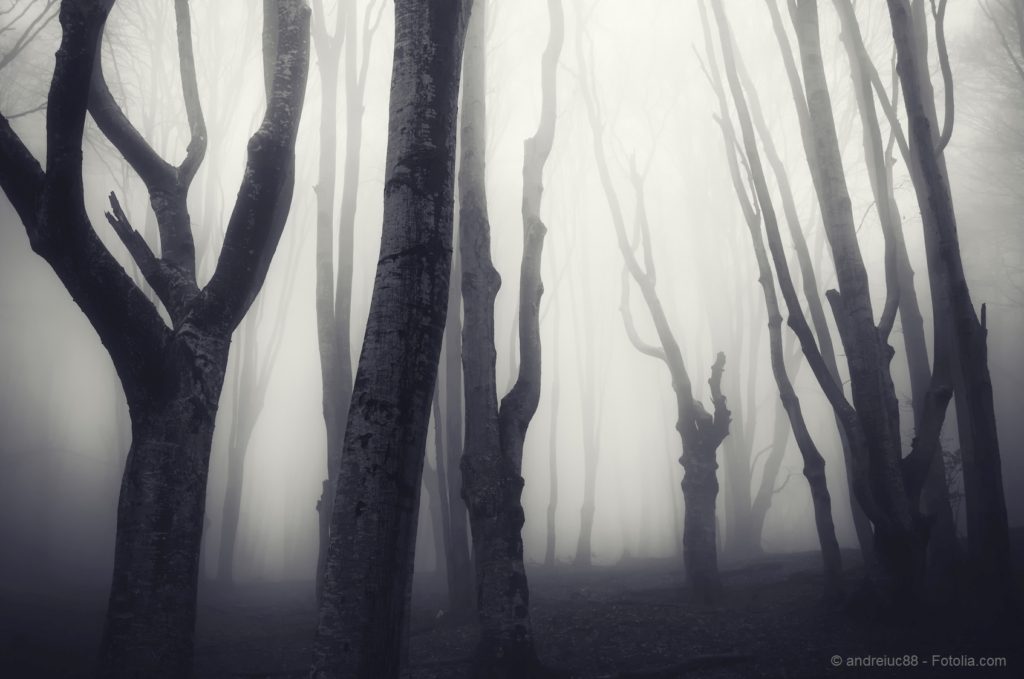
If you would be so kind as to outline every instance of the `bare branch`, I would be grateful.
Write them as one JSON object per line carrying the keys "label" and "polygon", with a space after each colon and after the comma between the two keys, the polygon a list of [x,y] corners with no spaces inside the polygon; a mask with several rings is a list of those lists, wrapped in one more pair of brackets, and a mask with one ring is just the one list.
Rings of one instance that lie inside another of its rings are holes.
{"label": "bare branch", "polygon": [[930,0],[932,12],[935,24],[935,38],[940,67],[943,78],[945,109],[945,116],[941,133],[936,149],[936,154],[941,154],[949,142],[952,136],[954,119],[954,86],[944,28],[944,23],[947,4],[947,0],[940,0],[937,6],[935,0]]}
{"label": "bare branch", "polygon": [[191,23],[188,0],[175,0],[175,10],[181,81],[187,118],[189,123],[191,138],[187,148],[186,155],[178,169],[178,181],[186,186],[190,184],[205,156],[207,145],[207,130],[199,97],[194,53],[191,32]]}

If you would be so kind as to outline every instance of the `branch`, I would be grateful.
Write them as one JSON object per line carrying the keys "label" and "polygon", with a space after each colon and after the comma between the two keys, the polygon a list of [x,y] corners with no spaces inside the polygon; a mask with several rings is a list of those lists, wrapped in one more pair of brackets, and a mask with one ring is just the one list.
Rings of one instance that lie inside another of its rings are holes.
{"label": "branch", "polygon": [[622,273],[620,307],[620,313],[623,319],[627,335],[630,341],[639,352],[648,356],[667,362],[666,354],[662,348],[647,343],[639,337],[632,314],[629,299],[630,278],[628,274],[628,270],[624,265]]}
{"label": "branch", "polygon": [[[59,10],[50,11],[56,4],[57,0],[46,0],[45,4],[40,12],[21,33],[9,51],[0,58],[0,70],[6,67],[15,59],[58,14]],[[31,7],[38,5],[38,2],[27,2],[23,11],[6,24],[0,33],[7,31],[25,15]],[[13,10],[13,4],[7,11]]]}
{"label": "branch", "polygon": [[191,32],[191,24],[188,0],[175,0],[175,11],[181,82],[187,118],[189,123],[191,138],[186,151],[186,156],[178,168],[178,181],[186,187],[190,184],[205,156],[207,145],[207,130],[199,97],[194,54]]}
{"label": "branch", "polygon": [[[294,186],[295,144],[305,91],[309,62],[310,11],[303,0],[278,0],[265,3],[265,25],[276,25],[276,39],[264,42],[265,59],[274,54],[267,107],[262,123],[248,143],[248,158],[238,196],[226,230],[222,251],[212,278],[204,290],[203,306],[198,315],[202,323],[224,325],[223,329],[234,329],[244,316],[263,283],[274,251],[282,233]],[[271,15],[276,5],[276,17]]]}
{"label": "branch", "polygon": [[936,44],[941,72],[943,76],[945,107],[945,116],[942,131],[936,149],[936,154],[941,154],[951,139],[954,121],[954,86],[944,29],[944,22],[947,4],[947,0],[940,0],[937,7],[935,0],[930,0],[932,12],[935,24]]}
{"label": "branch", "polygon": [[[979,4],[982,10],[992,23],[998,33],[1002,47],[1006,53],[1015,69],[1024,81],[1024,63],[1015,56],[1000,23],[992,13],[986,2],[980,0]],[[1024,25],[1024,20],[1020,19],[1022,15],[1018,14],[1018,26]],[[1024,44],[1022,44],[1022,59],[1024,59]],[[1024,36],[1020,39],[1024,42]]]}
{"label": "branch", "polygon": [[174,275],[173,270],[156,257],[142,235],[134,229],[125,214],[114,192],[110,192],[108,198],[112,210],[104,213],[107,220],[137,265],[145,280],[152,288],[166,308],[171,309]]}

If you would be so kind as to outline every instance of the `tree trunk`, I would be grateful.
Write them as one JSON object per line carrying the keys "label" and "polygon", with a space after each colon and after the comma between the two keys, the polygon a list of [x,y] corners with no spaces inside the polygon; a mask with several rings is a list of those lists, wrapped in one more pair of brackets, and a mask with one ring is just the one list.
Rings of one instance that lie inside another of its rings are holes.
{"label": "tree trunk", "polygon": [[445,457],[443,466],[446,491],[441,501],[447,505],[447,520],[444,539],[446,551],[447,576],[450,610],[457,619],[468,619],[474,612],[475,592],[472,562],[470,557],[467,515],[462,497],[462,478],[460,466],[462,456],[464,427],[463,380],[462,370],[461,270],[459,254],[454,252],[445,336],[445,423],[446,445],[438,452]]}
{"label": "tree trunk", "polygon": [[560,349],[560,315],[557,305],[554,312],[552,343],[552,358],[553,372],[551,399],[551,413],[548,450],[549,464],[549,496],[546,519],[546,543],[544,564],[549,567],[554,567],[556,560],[556,517],[558,502],[558,465],[557,452],[560,397],[559,359]]}
{"label": "tree trunk", "polygon": [[[728,113],[724,108],[724,95],[719,92],[723,107],[723,135],[734,186],[746,217],[755,253],[768,316],[771,364],[781,400],[789,419],[804,465],[803,472],[810,488],[818,537],[824,564],[825,596],[830,599],[838,598],[843,591],[841,558],[831,513],[831,499],[825,479],[825,462],[812,439],[803,416],[799,401],[786,370],[781,332],[782,318],[775,290],[775,282],[760,230],[759,221],[746,193],[733,150],[737,146],[731,123],[724,121]],[[750,114],[740,84],[733,52],[732,35],[719,0],[712,3],[718,26],[725,72],[740,125],[745,153],[755,195],[770,243],[775,250],[781,238],[758,149]],[[779,272],[781,288],[788,297],[787,303],[791,310],[796,297],[795,287],[788,277],[788,269]]]}
{"label": "tree trunk", "polygon": [[891,592],[898,598],[913,597],[923,571],[925,538],[915,504],[907,495],[902,474],[898,405],[889,370],[892,351],[874,321],[866,271],[857,239],[821,53],[816,1],[798,0],[795,15],[809,116],[811,161],[815,169],[812,174],[837,274],[839,290],[827,293],[847,357],[854,407],[865,436],[867,480],[876,510],[874,517],[876,550],[883,566],[893,579]]}
{"label": "tree trunk", "polygon": [[911,174],[922,211],[932,213],[924,218],[926,243],[930,243],[937,257],[929,259],[929,268],[938,270],[932,280],[941,284],[944,289],[932,289],[949,301],[951,339],[955,389],[961,397],[956,410],[964,412],[960,430],[968,530],[968,551],[982,606],[990,611],[1006,612],[1014,607],[1008,526],[1002,481],[999,445],[987,355],[987,331],[983,305],[980,320],[974,308],[960,255],[956,220],[948,178],[933,129],[934,120],[924,99],[927,66],[920,61],[921,36],[915,35],[910,6],[903,0],[889,0],[889,11],[898,58],[897,67],[903,87],[910,137],[910,150],[918,171]]}
{"label": "tree trunk", "polygon": [[[216,411],[227,360],[228,342],[225,338],[207,337],[195,340],[181,338],[174,342],[165,374],[192,378],[166,385],[144,401],[132,399],[132,442],[122,482],[118,506],[113,579],[100,656],[100,677],[183,677],[191,675],[196,601],[208,466]],[[140,385],[144,391],[153,390],[153,385]]]}
{"label": "tree trunk", "polygon": [[484,100],[484,4],[477,5],[472,20],[464,78],[467,96],[462,128],[465,153],[460,177],[462,218],[460,247],[463,258],[463,293],[465,313],[463,362],[467,401],[465,454],[462,461],[463,487],[472,526],[481,634],[474,662],[474,676],[489,678],[535,676],[543,674],[534,646],[521,534],[523,524],[521,463],[525,435],[539,400],[541,372],[539,305],[543,288],[540,276],[541,252],[546,228],[540,218],[543,169],[553,141],[555,118],[555,76],[564,31],[560,0],[549,0],[550,37],[542,59],[542,111],[537,133],[524,144],[523,197],[524,246],[521,270],[518,323],[521,358],[516,383],[498,406],[496,392],[493,306],[500,280],[492,265],[484,186],[485,113]]}
{"label": "tree trunk", "polygon": [[775,482],[785,454],[791,429],[783,404],[780,399],[776,404],[772,439],[762,471],[760,482],[752,503],[753,525],[753,533],[757,546],[762,547],[764,522],[774,497]]}
{"label": "tree trunk", "polygon": [[395,7],[396,34],[391,93],[382,241],[371,305],[349,412],[333,510],[325,580],[314,650],[312,676],[321,679],[347,677],[383,679],[399,677],[403,633],[415,546],[416,517],[431,400],[436,377],[446,313],[451,260],[453,175],[459,73],[465,29],[471,3],[466,0],[441,7],[421,0],[397,0]]}

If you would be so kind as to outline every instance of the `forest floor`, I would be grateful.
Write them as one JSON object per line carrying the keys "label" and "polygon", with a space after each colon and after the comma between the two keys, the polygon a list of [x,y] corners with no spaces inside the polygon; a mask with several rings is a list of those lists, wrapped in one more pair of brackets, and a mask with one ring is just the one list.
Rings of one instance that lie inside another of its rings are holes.
{"label": "forest floor", "polygon": [[[964,617],[933,615],[898,621],[824,604],[818,554],[771,555],[723,567],[724,599],[714,606],[696,603],[686,597],[680,564],[667,560],[629,560],[613,567],[530,569],[531,606],[539,652],[544,662],[580,679],[759,678],[898,677],[1024,677],[1024,628],[983,629]],[[196,648],[196,676],[202,679],[306,678],[316,618],[310,583],[251,583],[221,591],[205,585],[201,595]],[[0,678],[87,677],[93,665],[105,598],[99,590],[68,596],[18,593],[0,590]],[[419,577],[413,615],[409,679],[447,679],[466,675],[476,636],[474,624],[450,624],[441,613],[443,589],[433,577]],[[915,660],[916,667],[848,667],[867,658]],[[1024,588],[1024,530],[1015,535],[1018,583]],[[990,658],[1005,658],[1005,667],[994,669],[967,666]],[[847,565],[857,560],[854,552],[845,552]],[[857,568],[848,568],[850,581],[857,580]]]}

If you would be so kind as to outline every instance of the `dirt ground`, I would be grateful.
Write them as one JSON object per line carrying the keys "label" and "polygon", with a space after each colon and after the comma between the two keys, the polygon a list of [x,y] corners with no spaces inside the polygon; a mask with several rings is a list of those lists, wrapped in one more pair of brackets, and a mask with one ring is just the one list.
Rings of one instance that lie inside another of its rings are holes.
{"label": "dirt ground", "polygon": [[[989,629],[963,617],[934,614],[900,622],[826,605],[821,600],[820,562],[816,553],[766,557],[723,567],[724,601],[711,607],[690,602],[684,593],[681,565],[674,561],[633,561],[587,571],[530,569],[532,612],[540,655],[545,663],[580,679],[706,677],[715,679],[857,677],[1024,677],[1024,628]],[[221,592],[206,586],[201,596],[196,649],[196,676],[202,679],[305,678],[315,625],[313,593],[310,583],[252,583]],[[31,596],[8,591],[0,593],[0,677],[86,677],[93,664],[105,596],[98,590],[75,595]],[[464,676],[475,641],[474,625],[451,625],[442,613],[443,589],[434,577],[420,577],[418,581],[412,625],[409,679],[439,679]],[[980,668],[986,658],[1006,658],[1004,667]],[[854,553],[845,553],[848,564],[856,560]],[[856,583],[855,567],[848,575]]]}

